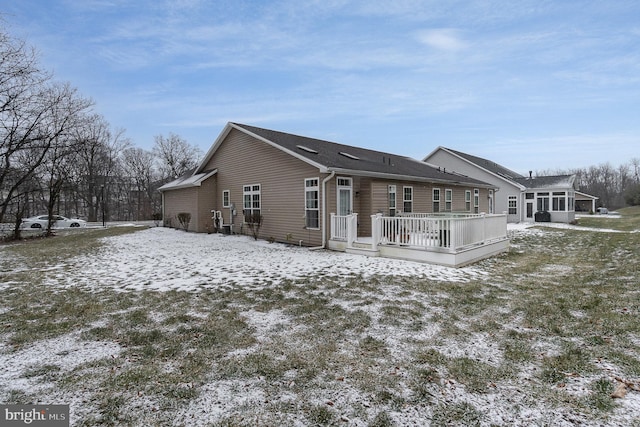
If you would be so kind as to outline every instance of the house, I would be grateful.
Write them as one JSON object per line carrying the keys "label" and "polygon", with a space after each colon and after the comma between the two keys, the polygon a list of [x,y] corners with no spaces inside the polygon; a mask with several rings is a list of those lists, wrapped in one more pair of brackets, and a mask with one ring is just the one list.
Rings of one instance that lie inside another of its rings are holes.
{"label": "house", "polygon": [[[430,252],[459,252],[473,245],[483,245],[494,233],[483,233],[470,242],[470,233],[443,231],[451,226],[448,214],[457,214],[461,222],[482,217],[489,209],[494,186],[480,180],[434,167],[412,158],[236,123],[228,123],[213,144],[198,167],[191,173],[161,187],[164,225],[178,227],[176,216],[182,212],[191,214],[188,230],[204,232],[222,228],[227,233],[257,234],[260,238],[306,246],[355,251],[356,243],[368,255],[415,259],[398,253],[387,255],[378,246],[416,247],[406,239],[397,236],[401,229],[406,238],[411,232],[412,243],[417,243],[418,231],[415,227],[422,227],[420,236],[425,237],[429,227],[430,238],[422,243],[435,246]],[[472,256],[468,253],[452,263],[470,262],[506,249],[506,216],[503,230],[497,232],[500,245]],[[428,214],[438,216],[437,230],[429,225]],[[392,228],[383,229],[384,218],[394,218]],[[423,215],[422,219],[412,218],[415,225],[403,224],[413,215]],[[451,264],[446,260],[440,263]]]}
{"label": "house", "polygon": [[438,147],[422,160],[427,163],[438,166],[449,171],[466,175],[489,183],[497,188],[490,200],[490,212],[507,212],[508,222],[525,222],[546,221],[568,223],[575,219],[576,197],[580,200],[581,206],[586,202],[591,202],[595,207],[595,197],[577,191],[576,175],[544,176],[534,176],[530,171],[529,176],[524,176],[492,161],[448,148]]}

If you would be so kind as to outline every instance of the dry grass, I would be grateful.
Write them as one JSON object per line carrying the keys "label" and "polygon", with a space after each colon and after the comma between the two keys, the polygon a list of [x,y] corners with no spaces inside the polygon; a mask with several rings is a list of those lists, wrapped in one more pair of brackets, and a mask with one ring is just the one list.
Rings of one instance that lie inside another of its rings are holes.
{"label": "dry grass", "polygon": [[[475,266],[490,273],[464,284],[391,277],[311,277],[248,290],[230,286],[227,290],[188,292],[90,292],[74,288],[61,289],[44,286],[41,275],[61,261],[61,254],[99,250],[103,234],[133,232],[123,229],[56,237],[3,248],[0,276],[7,285],[1,288],[0,322],[4,354],[9,355],[35,348],[43,341],[73,336],[84,345],[114,345],[120,352],[68,366],[61,363],[31,364],[20,374],[31,386],[14,385],[0,391],[0,402],[13,403],[52,401],[72,404],[73,425],[352,425],[389,426],[410,423],[440,425],[546,425],[574,423],[586,425],[640,423],[640,413],[622,415],[624,402],[610,398],[616,376],[638,383],[640,376],[640,336],[637,321],[640,310],[638,294],[640,233],[614,234],[553,229],[513,236],[510,253]],[[36,275],[7,261],[35,259]],[[638,215],[630,219],[638,228]]]}

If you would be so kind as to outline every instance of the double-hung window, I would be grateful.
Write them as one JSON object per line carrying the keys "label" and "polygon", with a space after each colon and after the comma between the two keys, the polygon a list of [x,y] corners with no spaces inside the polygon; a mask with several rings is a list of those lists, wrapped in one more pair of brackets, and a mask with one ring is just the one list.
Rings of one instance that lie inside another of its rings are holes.
{"label": "double-hung window", "polygon": [[451,212],[452,210],[452,190],[450,189],[445,189],[445,211]]}
{"label": "double-hung window", "polygon": [[229,208],[230,206],[230,190],[223,190],[222,195],[222,207],[225,208]]}
{"label": "double-hung window", "polygon": [[243,205],[245,221],[247,223],[261,223],[261,184],[243,185]]}
{"label": "double-hung window", "polygon": [[408,213],[413,211],[412,207],[413,205],[413,187],[408,186],[410,187],[403,187],[403,212],[404,212]]}
{"label": "double-hung window", "polygon": [[467,212],[471,212],[471,192],[470,190],[466,190],[465,193],[465,209]]}
{"label": "double-hung window", "polygon": [[310,178],[305,180],[305,227],[311,229],[319,229],[319,178]]}
{"label": "double-hung window", "polygon": [[474,213],[479,213],[479,189],[474,189]]}
{"label": "double-hung window", "polygon": [[432,192],[433,212],[435,213],[440,212],[440,189],[438,188],[434,188]]}
{"label": "double-hung window", "polygon": [[389,211],[389,215],[392,217],[396,215],[396,195],[397,197],[396,189],[396,185],[389,185],[388,188],[388,193]]}
{"label": "double-hung window", "polygon": [[513,195],[509,195],[511,196],[508,196],[508,214],[511,215],[517,215],[517,196]]}

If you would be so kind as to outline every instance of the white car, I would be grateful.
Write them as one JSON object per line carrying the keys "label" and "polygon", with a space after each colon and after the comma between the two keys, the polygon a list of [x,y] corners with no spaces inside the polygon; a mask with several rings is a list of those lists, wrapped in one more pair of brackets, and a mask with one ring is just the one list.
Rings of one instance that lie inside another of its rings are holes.
{"label": "white car", "polygon": [[[86,227],[86,221],[79,219],[72,219],[57,215],[53,215],[52,219],[53,221],[52,228],[69,228]],[[49,219],[48,215],[42,215],[23,219],[20,226],[23,229],[47,229]]]}

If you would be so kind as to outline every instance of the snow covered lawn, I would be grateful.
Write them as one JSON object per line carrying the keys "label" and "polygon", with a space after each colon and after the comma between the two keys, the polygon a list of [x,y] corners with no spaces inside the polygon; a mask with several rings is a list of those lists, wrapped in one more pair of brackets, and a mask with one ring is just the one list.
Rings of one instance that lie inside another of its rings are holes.
{"label": "snow covered lawn", "polygon": [[[640,423],[640,351],[638,278],[640,234],[515,226],[510,229],[512,241],[510,253],[460,269],[252,241],[249,237],[197,234],[162,228],[121,231],[97,240],[91,233],[0,247],[0,403],[71,404],[72,425],[371,425],[629,425]],[[622,397],[611,398],[617,387]]]}

